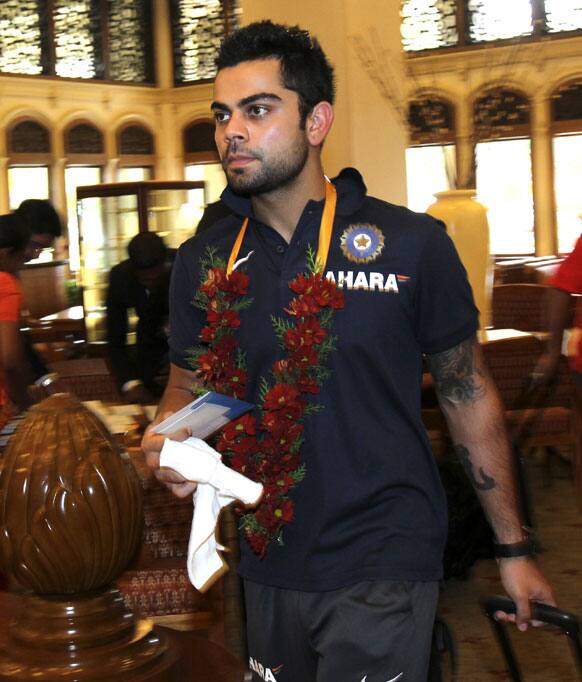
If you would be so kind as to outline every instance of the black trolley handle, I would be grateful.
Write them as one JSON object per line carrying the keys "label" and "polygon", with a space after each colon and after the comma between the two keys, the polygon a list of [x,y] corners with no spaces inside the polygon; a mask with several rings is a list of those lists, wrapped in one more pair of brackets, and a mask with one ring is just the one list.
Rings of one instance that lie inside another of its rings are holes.
{"label": "black trolley handle", "polygon": [[[557,627],[568,636],[571,649],[576,665],[579,679],[582,680],[582,658],[581,625],[579,618],[575,615],[553,606],[537,602],[531,602],[532,619]],[[497,611],[502,611],[506,613],[515,614],[517,610],[515,602],[506,597],[494,595],[481,598],[481,605],[485,613],[490,620],[499,643],[504,654],[513,680],[517,682],[522,682],[521,674],[505,629],[503,623],[496,620],[494,616]]]}

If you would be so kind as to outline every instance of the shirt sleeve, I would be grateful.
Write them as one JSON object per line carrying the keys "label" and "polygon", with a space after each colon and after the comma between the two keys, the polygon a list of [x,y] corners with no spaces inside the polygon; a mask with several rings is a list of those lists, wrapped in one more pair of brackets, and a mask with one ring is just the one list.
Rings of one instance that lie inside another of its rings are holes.
{"label": "shirt sleeve", "polygon": [[565,291],[569,293],[582,293],[582,236],[580,236],[577,241],[573,251],[560,265],[555,275],[548,280],[548,284],[554,287]]}
{"label": "shirt sleeve", "polygon": [[199,282],[199,263],[197,257],[193,255],[192,249],[180,248],[173,265],[170,289],[170,334],[169,338],[170,354],[170,359],[173,364],[186,369],[192,369],[188,359],[189,351],[199,344],[199,335],[205,321],[205,313],[193,305],[193,301]]}
{"label": "shirt sleeve", "polygon": [[18,321],[20,317],[22,298],[21,290],[17,280],[12,276],[7,273],[0,272],[0,321]]}
{"label": "shirt sleeve", "polygon": [[479,328],[478,316],[479,312],[474,303],[472,291],[467,278],[467,274],[453,243],[440,222],[433,220],[429,228],[429,234],[422,252],[419,267],[419,284],[416,303],[416,320],[417,332],[422,352],[428,354],[434,354],[448,350],[473,335]]}

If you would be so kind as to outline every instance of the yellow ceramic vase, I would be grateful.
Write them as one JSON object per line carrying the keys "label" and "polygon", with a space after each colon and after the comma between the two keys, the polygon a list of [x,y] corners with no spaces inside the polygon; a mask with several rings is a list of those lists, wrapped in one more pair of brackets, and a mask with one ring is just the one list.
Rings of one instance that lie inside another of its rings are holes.
{"label": "yellow ceramic vase", "polygon": [[476,191],[472,189],[465,190],[452,190],[435,193],[436,201],[427,209],[427,213],[444,222],[448,233],[453,241],[468,275],[469,282],[472,288],[476,304],[480,312],[480,328],[490,325],[491,294],[493,281],[493,266],[489,246],[489,229],[485,207],[475,200]]}

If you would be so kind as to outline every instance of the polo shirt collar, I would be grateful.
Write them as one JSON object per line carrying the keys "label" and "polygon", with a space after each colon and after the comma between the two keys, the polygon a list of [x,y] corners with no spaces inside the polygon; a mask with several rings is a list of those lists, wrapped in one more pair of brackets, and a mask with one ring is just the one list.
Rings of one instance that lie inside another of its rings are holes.
{"label": "polo shirt collar", "polygon": [[[337,215],[349,216],[361,207],[365,198],[367,189],[360,172],[350,166],[342,170],[337,177],[331,179],[337,190],[338,198],[336,211]],[[228,186],[223,192],[221,196],[222,201],[237,215],[254,219],[254,214],[250,197],[234,193]],[[307,202],[314,208],[323,206],[323,200]]]}

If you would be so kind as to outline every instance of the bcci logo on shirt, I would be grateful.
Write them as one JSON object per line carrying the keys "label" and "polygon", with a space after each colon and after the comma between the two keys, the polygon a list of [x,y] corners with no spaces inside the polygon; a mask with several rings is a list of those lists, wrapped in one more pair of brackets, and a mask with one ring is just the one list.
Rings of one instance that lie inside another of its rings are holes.
{"label": "bcci logo on shirt", "polygon": [[348,260],[357,263],[369,263],[374,261],[382,252],[384,245],[384,236],[377,226],[369,224],[355,224],[349,226],[343,233],[340,240],[341,249]]}

